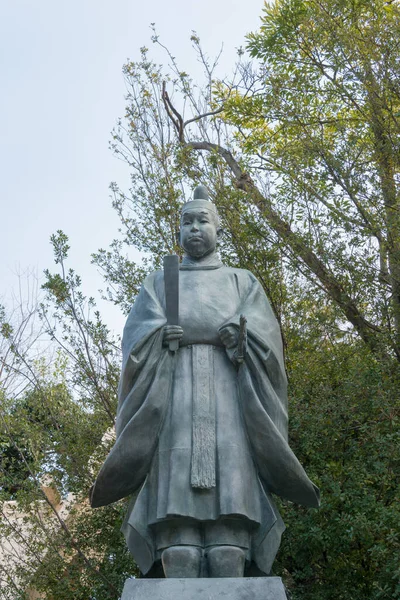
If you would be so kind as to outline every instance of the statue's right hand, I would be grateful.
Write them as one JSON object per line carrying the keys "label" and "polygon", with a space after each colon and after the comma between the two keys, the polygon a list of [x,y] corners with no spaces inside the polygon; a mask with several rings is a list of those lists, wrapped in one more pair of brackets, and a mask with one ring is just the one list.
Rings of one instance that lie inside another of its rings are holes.
{"label": "statue's right hand", "polygon": [[177,325],[166,325],[163,329],[163,345],[167,346],[171,340],[179,340],[181,339],[183,335],[183,328]]}

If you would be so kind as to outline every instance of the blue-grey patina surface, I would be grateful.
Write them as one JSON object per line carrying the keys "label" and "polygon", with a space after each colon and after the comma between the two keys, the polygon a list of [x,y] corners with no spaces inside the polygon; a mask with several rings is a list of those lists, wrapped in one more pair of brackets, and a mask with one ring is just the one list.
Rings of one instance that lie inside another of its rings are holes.
{"label": "blue-grey patina surface", "polygon": [[[92,506],[102,506],[134,494],[123,528],[128,545],[143,574],[147,573],[169,547],[201,548],[203,565],[188,572],[190,576],[218,573],[218,560],[207,569],[203,559],[211,547],[240,547],[247,564],[254,563],[262,573],[269,573],[285,527],[270,494],[307,506],[318,507],[319,493],[288,445],[287,387],[280,329],[263,289],[253,274],[246,270],[223,266],[216,251],[219,227],[214,205],[202,199],[186,203],[182,212],[181,242],[186,253],[180,266],[179,279],[179,327],[167,326],[164,273],[160,271],[150,274],[144,282],[127,320],[122,341],[123,360],[116,425],[117,440],[99,473],[91,495]],[[244,361],[236,361],[240,315],[247,318],[247,339]],[[168,348],[171,338],[180,341],[176,353]]]}

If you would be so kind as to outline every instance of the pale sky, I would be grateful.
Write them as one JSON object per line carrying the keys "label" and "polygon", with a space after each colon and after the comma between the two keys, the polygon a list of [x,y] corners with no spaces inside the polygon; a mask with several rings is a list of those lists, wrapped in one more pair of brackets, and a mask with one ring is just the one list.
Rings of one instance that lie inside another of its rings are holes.
{"label": "pale sky", "polygon": [[[192,30],[196,30],[207,53],[213,57],[224,42],[222,67],[227,75],[235,62],[235,49],[244,44],[245,35],[259,27],[263,4],[262,0],[203,0],[199,2],[180,0],[139,2],[135,0],[67,0],[1,0],[0,5],[0,172],[1,176],[0,249],[0,302],[9,303],[10,292],[18,286],[16,272],[31,269],[41,275],[45,267],[54,270],[49,236],[60,228],[70,237],[70,266],[82,275],[84,293],[95,296],[104,282],[90,262],[90,255],[100,247],[106,247],[117,234],[118,220],[111,206],[108,187],[113,180],[126,190],[129,184],[129,168],[116,159],[108,148],[110,133],[119,116],[123,116],[125,88],[121,68],[127,59],[137,60],[140,46],[147,45],[159,62],[166,61],[151,43],[150,23],[155,22],[161,41],[167,45],[183,69],[192,74],[197,69],[189,38]],[[124,320],[116,310],[101,304],[101,310],[112,329],[120,329]]]}

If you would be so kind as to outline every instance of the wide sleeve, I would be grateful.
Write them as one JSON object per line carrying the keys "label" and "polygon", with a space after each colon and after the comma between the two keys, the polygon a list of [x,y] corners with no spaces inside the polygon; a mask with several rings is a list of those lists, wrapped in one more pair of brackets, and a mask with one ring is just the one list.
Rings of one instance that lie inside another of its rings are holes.
{"label": "wide sleeve", "polygon": [[138,489],[148,473],[153,455],[158,443],[158,437],[165,414],[169,398],[175,357],[162,344],[162,329],[166,322],[165,312],[156,289],[163,274],[155,273],[148,277],[144,283],[130,313],[124,330],[122,344],[123,360],[119,390],[119,399],[116,422],[116,442],[101,468],[91,492],[91,506],[96,507],[111,503],[129,495]]}
{"label": "wide sleeve", "polygon": [[238,311],[224,326],[229,325],[239,327],[240,313],[247,317],[248,335],[247,355],[238,372],[238,379],[243,415],[255,462],[261,479],[267,491],[272,492],[296,503],[315,507],[319,505],[319,490],[310,480],[288,444],[287,380],[285,371],[281,333],[278,323],[263,289],[255,277],[247,271],[248,277],[243,298]]}
{"label": "wide sleeve", "polygon": [[122,343],[122,365],[118,393],[118,404],[116,422],[116,433],[118,437],[131,417],[137,412],[146,394],[145,387],[150,384],[149,375],[154,372],[163,352],[162,343],[162,330],[167,321],[161,298],[158,292],[163,281],[161,272],[155,272],[148,276],[144,282],[128,316],[123,332]]}

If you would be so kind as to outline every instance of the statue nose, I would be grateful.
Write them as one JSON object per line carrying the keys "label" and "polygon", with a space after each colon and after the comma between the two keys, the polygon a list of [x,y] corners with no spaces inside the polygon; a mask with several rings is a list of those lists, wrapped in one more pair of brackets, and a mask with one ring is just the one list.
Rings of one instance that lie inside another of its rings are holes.
{"label": "statue nose", "polygon": [[196,231],[200,231],[199,230],[196,224],[194,223],[193,222],[191,229],[191,231],[198,232]]}

